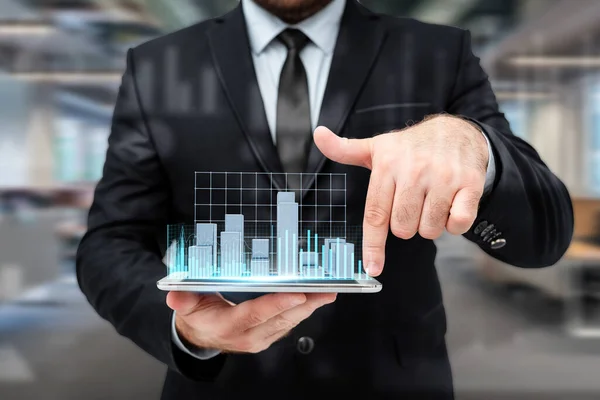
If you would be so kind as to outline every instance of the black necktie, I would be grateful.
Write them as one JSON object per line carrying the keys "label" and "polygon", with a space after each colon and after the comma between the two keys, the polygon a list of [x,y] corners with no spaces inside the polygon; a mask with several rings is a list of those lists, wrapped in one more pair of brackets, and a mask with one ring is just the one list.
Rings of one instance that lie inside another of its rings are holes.
{"label": "black necktie", "polygon": [[[304,171],[310,142],[312,138],[312,129],[308,85],[306,72],[299,53],[309,42],[309,38],[300,31],[295,29],[287,29],[279,35],[278,39],[288,48],[288,54],[280,77],[277,106],[276,142],[279,155],[285,172],[290,173],[299,173]],[[288,188],[294,190],[300,189],[299,185],[300,181],[293,176],[288,176]]]}

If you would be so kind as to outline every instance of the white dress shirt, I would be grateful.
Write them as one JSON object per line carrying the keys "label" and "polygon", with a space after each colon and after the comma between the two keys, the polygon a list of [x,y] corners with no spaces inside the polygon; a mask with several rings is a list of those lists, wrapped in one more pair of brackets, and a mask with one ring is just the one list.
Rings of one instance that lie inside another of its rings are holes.
{"label": "white dress shirt", "polygon": [[[301,30],[310,40],[300,54],[306,71],[308,83],[312,129],[316,129],[327,84],[328,77],[342,17],[347,0],[334,0],[318,13],[307,19],[297,24],[292,26],[284,22],[250,0],[241,0],[249,36],[249,40],[259,88],[261,93],[270,130],[274,142],[276,142],[276,117],[279,80],[287,55],[287,48],[275,38],[286,29],[292,27]],[[176,332],[174,315],[172,327],[173,339],[178,348],[191,355],[203,360],[211,358],[219,354],[219,350],[205,349],[191,351],[182,344]],[[489,160],[485,187],[488,192],[494,183],[495,167],[491,147],[488,140]]]}

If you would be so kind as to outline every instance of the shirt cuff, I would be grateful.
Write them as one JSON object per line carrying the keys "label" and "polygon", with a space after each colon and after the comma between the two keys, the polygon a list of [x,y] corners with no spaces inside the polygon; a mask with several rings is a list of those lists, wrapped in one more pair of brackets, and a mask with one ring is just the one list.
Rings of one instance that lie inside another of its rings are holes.
{"label": "shirt cuff", "polygon": [[484,188],[484,195],[489,194],[493,187],[495,181],[496,167],[493,150],[492,149],[491,144],[487,136],[482,129],[481,132],[486,140],[488,147],[488,151],[489,155]]}
{"label": "shirt cuff", "polygon": [[177,332],[175,322],[175,311],[172,318],[172,340],[177,347],[182,351],[187,354],[198,359],[203,360],[208,360],[215,357],[221,353],[220,350],[213,349],[209,349],[197,348],[192,350],[186,347],[182,342]]}

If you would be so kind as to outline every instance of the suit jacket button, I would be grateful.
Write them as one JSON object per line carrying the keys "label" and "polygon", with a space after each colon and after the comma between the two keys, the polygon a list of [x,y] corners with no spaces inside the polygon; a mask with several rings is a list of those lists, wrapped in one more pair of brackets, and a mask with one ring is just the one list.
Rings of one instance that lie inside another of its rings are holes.
{"label": "suit jacket button", "polygon": [[309,354],[313,351],[314,347],[314,341],[311,337],[305,336],[304,336],[300,338],[299,339],[297,343],[297,349],[301,354],[305,354],[305,355]]}
{"label": "suit jacket button", "polygon": [[481,232],[480,236],[483,237],[485,237],[490,234],[490,233],[495,232],[494,225],[495,224],[490,224]]}
{"label": "suit jacket button", "polygon": [[500,238],[491,242],[491,248],[495,250],[504,247],[506,244],[506,240],[502,238]]}
{"label": "suit jacket button", "polygon": [[474,232],[477,236],[478,235],[488,226],[488,222],[486,221],[482,221],[475,227]]}
{"label": "suit jacket button", "polygon": [[[485,237],[483,239],[484,242],[488,242],[493,238],[496,233],[496,230],[492,230],[491,232],[487,233]],[[483,235],[485,232],[481,234]],[[492,226],[491,224],[490,226]]]}

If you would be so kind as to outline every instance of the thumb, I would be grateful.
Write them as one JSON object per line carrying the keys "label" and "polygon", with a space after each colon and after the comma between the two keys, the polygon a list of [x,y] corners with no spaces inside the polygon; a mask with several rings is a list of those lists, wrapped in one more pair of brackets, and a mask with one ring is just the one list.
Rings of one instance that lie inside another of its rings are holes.
{"label": "thumb", "polygon": [[372,162],[371,157],[371,153],[372,139],[351,139],[339,137],[326,127],[319,126],[314,133],[314,140],[316,145],[323,154],[331,160],[342,164],[359,166],[371,169]]}
{"label": "thumb", "polygon": [[203,295],[197,293],[180,291],[173,291],[168,293],[166,301],[168,306],[175,311],[183,315],[189,314],[194,311],[204,297]]}

